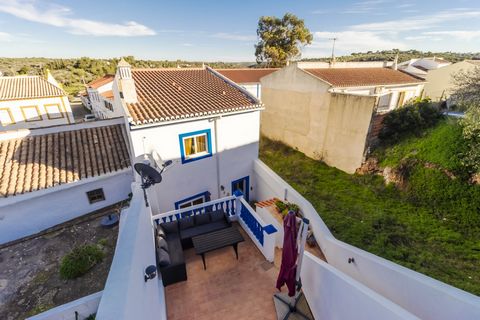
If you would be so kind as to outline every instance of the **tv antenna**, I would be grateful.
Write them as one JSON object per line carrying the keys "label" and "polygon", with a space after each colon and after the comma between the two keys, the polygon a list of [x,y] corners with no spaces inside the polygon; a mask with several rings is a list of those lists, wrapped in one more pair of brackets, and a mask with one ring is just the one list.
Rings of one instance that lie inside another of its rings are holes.
{"label": "tv antenna", "polygon": [[332,55],[331,60],[333,64],[335,61],[335,44],[338,39],[337,37],[332,37],[334,38],[329,38],[329,40],[333,41],[332,48]]}
{"label": "tv antenna", "polygon": [[144,194],[145,203],[148,208],[149,206],[146,190],[153,185],[160,183],[163,180],[161,175],[166,168],[168,166],[172,164],[171,160],[163,162],[161,171],[159,172],[148,164],[138,163],[134,164],[134,168],[137,173],[141,176],[142,182],[141,186]]}

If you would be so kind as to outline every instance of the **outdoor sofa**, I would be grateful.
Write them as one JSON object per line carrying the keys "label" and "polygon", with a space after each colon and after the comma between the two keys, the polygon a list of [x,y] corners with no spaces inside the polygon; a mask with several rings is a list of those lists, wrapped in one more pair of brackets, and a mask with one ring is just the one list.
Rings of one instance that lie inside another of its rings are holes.
{"label": "outdoor sofa", "polygon": [[156,237],[156,242],[157,262],[164,286],[178,282],[187,280],[186,268],[183,250],[192,247],[192,237],[231,227],[231,221],[223,210],[214,211],[187,217],[170,222],[161,223],[157,228]]}

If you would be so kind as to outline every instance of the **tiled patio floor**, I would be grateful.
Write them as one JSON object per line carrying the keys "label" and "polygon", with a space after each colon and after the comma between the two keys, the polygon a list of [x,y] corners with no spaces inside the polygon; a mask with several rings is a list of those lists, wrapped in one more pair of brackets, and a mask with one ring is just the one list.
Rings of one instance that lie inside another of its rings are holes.
{"label": "tiled patio floor", "polygon": [[238,245],[239,258],[238,262],[232,247],[223,248],[206,254],[207,270],[204,270],[201,257],[196,255],[193,249],[186,250],[185,255],[187,267],[188,280],[166,287],[167,316],[169,320],[225,319],[276,319],[276,317],[272,295],[276,292],[275,285],[280,258],[280,249],[277,253],[275,265],[269,264],[247,235],[240,228],[246,241]]}

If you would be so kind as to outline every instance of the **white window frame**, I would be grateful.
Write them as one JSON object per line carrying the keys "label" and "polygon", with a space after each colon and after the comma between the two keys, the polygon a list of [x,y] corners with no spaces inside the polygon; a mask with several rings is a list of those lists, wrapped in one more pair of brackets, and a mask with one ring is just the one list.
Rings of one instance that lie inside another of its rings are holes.
{"label": "white window frame", "polygon": [[[208,138],[208,134],[206,133],[203,133],[199,134],[181,138],[183,141],[183,152],[187,160],[196,158],[204,156],[210,154],[208,147],[209,143]],[[206,150],[201,152],[196,152],[190,155],[186,155],[185,144],[186,146],[185,141],[187,139],[191,139],[193,138],[195,148],[196,150],[196,138],[200,136],[205,136],[205,144]]]}

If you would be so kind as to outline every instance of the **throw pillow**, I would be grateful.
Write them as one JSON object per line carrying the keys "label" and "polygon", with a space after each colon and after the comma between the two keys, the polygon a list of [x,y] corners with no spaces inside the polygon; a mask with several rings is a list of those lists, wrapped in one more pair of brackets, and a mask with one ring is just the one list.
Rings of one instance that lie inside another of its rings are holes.
{"label": "throw pillow", "polygon": [[179,226],[180,230],[183,230],[192,227],[194,227],[194,218],[192,217],[188,217],[179,220]]}
{"label": "throw pillow", "polygon": [[171,262],[169,253],[164,250],[165,249],[161,249],[159,250],[158,251],[158,263],[160,267],[165,267],[169,265],[170,265]]}
{"label": "throw pillow", "polygon": [[200,214],[195,216],[195,225],[202,225],[206,224],[210,222],[210,215],[208,214]]}
{"label": "throw pillow", "polygon": [[157,245],[159,249],[163,249],[168,252],[169,252],[168,245],[167,241],[164,239],[160,237],[158,237],[157,240]]}
{"label": "throw pillow", "polygon": [[157,229],[157,237],[160,237],[165,239],[166,237],[165,231],[164,230],[161,226],[157,226],[156,231]]}
{"label": "throw pillow", "polygon": [[212,223],[213,222],[215,222],[220,221],[225,219],[225,213],[223,211],[219,210],[220,211],[215,211],[210,213]]}
{"label": "throw pillow", "polygon": [[175,221],[163,223],[160,225],[163,230],[168,234],[169,233],[178,233],[178,221],[175,220]]}

